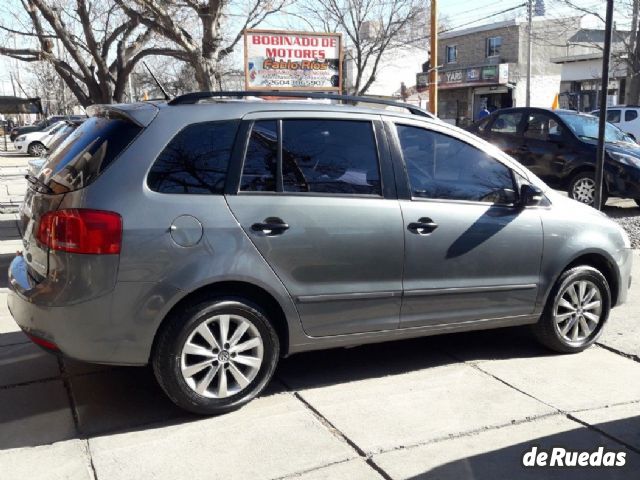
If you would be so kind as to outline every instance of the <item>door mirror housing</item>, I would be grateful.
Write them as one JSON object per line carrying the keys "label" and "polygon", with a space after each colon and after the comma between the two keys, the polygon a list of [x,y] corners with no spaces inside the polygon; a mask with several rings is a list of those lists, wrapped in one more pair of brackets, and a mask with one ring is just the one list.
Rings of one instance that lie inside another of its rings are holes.
{"label": "door mirror housing", "polygon": [[523,184],[520,189],[520,204],[522,207],[531,206],[535,206],[541,203],[543,196],[543,192],[538,188],[532,185],[528,184]]}

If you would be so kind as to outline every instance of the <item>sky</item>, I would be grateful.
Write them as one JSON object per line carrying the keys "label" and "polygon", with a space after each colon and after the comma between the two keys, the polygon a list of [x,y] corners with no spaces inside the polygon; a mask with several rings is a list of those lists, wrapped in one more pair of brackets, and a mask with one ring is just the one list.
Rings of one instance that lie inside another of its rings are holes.
{"label": "sky", "polygon": [[[451,29],[468,28],[516,17],[526,17],[525,0],[463,0],[439,0],[439,16],[446,18],[447,27]],[[13,91],[10,82],[10,71],[14,71],[21,63],[0,56],[0,95],[12,95]],[[560,5],[558,0],[545,0],[547,17],[556,18],[573,14],[572,9]],[[290,17],[272,16],[260,28],[280,28],[291,23]],[[575,0],[582,8],[598,8],[604,17],[604,0]],[[620,29],[628,19],[621,16],[617,16],[616,20]],[[10,23],[8,18],[3,18],[3,14],[0,10],[0,24],[6,25]],[[16,0],[8,0],[8,4],[15,3],[15,8],[22,8]],[[593,27],[598,27],[598,21],[592,20]],[[236,50],[241,51],[241,44]],[[21,70],[25,76],[24,69]],[[19,95],[23,94],[18,90]],[[239,54],[237,58],[242,58]]]}

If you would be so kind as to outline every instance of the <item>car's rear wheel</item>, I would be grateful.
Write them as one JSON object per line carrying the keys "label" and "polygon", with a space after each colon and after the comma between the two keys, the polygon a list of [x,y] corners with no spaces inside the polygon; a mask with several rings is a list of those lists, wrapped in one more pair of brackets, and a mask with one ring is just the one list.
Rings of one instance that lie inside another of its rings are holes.
{"label": "car's rear wheel", "polygon": [[[594,172],[581,172],[572,177],[570,182],[568,191],[569,197],[582,203],[593,206],[595,199],[596,185]],[[605,190],[603,184],[602,203],[604,205],[607,199],[607,193]]]}
{"label": "car's rear wheel", "polygon": [[549,297],[541,319],[533,327],[535,335],[542,344],[555,351],[563,353],[573,353],[582,351],[592,345],[600,335],[608,317],[611,305],[611,296],[608,284],[604,276],[597,269],[587,266],[578,266],[563,273],[554,286]]}
{"label": "car's rear wheel", "polygon": [[202,301],[172,315],[160,333],[154,349],[152,361],[156,378],[161,386],[174,403],[183,408],[199,414],[220,414],[240,407],[252,399],[264,389],[274,372],[279,355],[279,341],[275,331],[259,307],[244,299],[228,297],[214,300]]}
{"label": "car's rear wheel", "polygon": [[41,156],[46,150],[45,146],[40,142],[33,142],[29,144],[27,151],[29,155],[34,156]]}

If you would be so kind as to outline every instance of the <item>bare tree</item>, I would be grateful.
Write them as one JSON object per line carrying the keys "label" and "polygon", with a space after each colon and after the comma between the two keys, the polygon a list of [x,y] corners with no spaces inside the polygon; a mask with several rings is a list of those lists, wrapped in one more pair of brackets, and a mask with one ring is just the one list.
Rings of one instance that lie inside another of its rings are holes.
{"label": "bare tree", "polygon": [[[282,10],[288,0],[252,0],[251,4],[246,4],[241,27],[230,35],[224,31],[223,22],[228,19],[224,9],[232,3],[228,0],[115,0],[132,20],[139,22],[171,42],[171,47],[164,49],[163,54],[172,56],[186,62],[193,68],[199,88],[203,90],[213,90],[221,85],[222,73],[221,64],[232,52],[242,38],[243,31],[248,28],[255,28],[269,16]],[[193,25],[194,29],[201,31],[199,36],[190,34],[185,25]]]}
{"label": "bare tree", "polygon": [[422,3],[416,0],[348,0],[343,2],[339,0],[305,0],[298,6],[300,12],[295,15],[313,29],[329,32],[341,32],[346,37],[347,51],[347,60],[353,62],[354,76],[351,87],[352,93],[363,95],[374,82],[384,54],[394,49],[414,43],[417,38],[422,38],[428,34],[427,25],[428,14]]}
{"label": "bare tree", "polygon": [[[0,54],[28,62],[49,62],[82,105],[87,106],[94,103],[107,103],[122,101],[129,76],[137,62],[149,55],[163,54],[162,49],[145,47],[153,35],[153,31],[145,27],[137,20],[124,15],[113,0],[20,0],[24,11],[16,12],[5,9],[5,18],[13,18],[11,25],[0,25],[5,36],[11,35],[20,39],[21,45],[12,47],[0,46]],[[0,45],[8,45],[9,41],[1,41]]]}

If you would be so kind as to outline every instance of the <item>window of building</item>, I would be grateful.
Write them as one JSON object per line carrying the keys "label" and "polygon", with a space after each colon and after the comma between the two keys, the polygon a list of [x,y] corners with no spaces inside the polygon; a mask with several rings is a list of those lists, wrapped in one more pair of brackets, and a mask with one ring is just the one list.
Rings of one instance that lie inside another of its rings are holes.
{"label": "window of building", "polygon": [[408,174],[413,197],[420,198],[474,201],[493,203],[507,203],[506,190],[515,191],[514,181],[510,169],[495,159],[475,147],[449,136],[417,127],[398,125],[397,129],[404,160]]}
{"label": "window of building", "polygon": [[255,122],[252,129],[245,157],[240,187],[240,191],[276,191],[276,170],[278,145],[277,122],[273,120]]}
{"label": "window of building", "polygon": [[148,185],[151,190],[162,193],[185,194],[216,194],[223,193],[228,165],[238,125],[238,122],[206,122],[189,125],[178,133],[163,150],[155,162],[148,176]]}
{"label": "window of building", "polygon": [[503,113],[498,115],[493,123],[490,128],[491,132],[505,134],[516,134],[523,115],[520,111],[515,113]]}
{"label": "window of building", "polygon": [[625,121],[628,122],[635,120],[638,116],[638,112],[635,110],[626,110],[625,113]]}
{"label": "window of building", "polygon": [[446,48],[446,62],[449,63],[456,63],[457,61],[457,46],[455,45],[451,46],[447,45]]}
{"label": "window of building", "polygon": [[499,56],[502,43],[502,37],[498,36],[493,37],[486,38],[486,57],[490,57]]}
{"label": "window of building", "polygon": [[282,160],[283,186],[284,192],[312,192],[342,194],[381,195],[381,186],[377,151],[372,122],[341,120],[283,120]]}

